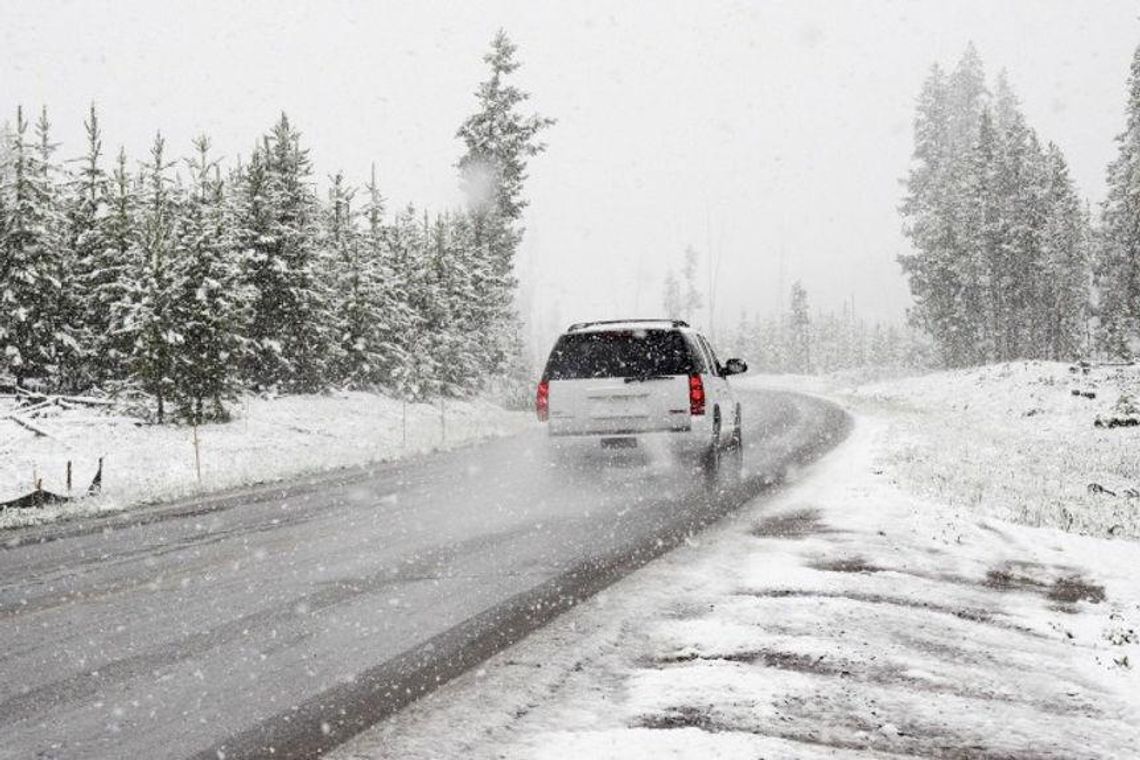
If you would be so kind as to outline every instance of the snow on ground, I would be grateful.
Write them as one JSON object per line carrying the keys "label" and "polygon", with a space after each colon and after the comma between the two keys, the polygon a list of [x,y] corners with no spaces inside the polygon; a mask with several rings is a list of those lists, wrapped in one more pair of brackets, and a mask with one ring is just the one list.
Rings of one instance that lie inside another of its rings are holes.
{"label": "snow on ground", "polygon": [[[1129,476],[1108,454],[1087,448],[1099,440],[1124,458],[1123,438],[1103,438],[1076,421],[1096,412],[1091,399],[1067,400],[1068,385],[1087,387],[1058,365],[1017,366],[883,383],[847,396],[857,412],[852,438],[773,498],[762,500],[626,579],[341,748],[335,758],[719,758],[908,757],[1005,758],[1134,757],[1140,742],[1140,624],[1140,543],[1000,520],[1025,495],[974,486],[988,475],[1027,467],[1009,482],[1023,488],[1053,477],[1048,494],[1084,493],[1084,480]],[[945,469],[950,452],[962,452],[962,468],[984,469],[954,474]],[[941,403],[956,404],[961,416],[938,410]],[[936,489],[922,480],[945,472]],[[1058,475],[1051,471],[1065,457],[1073,459]],[[1096,370],[1099,389],[1110,385]],[[1021,449],[1004,453],[1002,441]],[[1014,509],[1012,517],[1036,520]]]}
{"label": "snow on ground", "polygon": [[[1051,362],[1022,362],[880,381],[852,374],[795,379],[795,386],[831,397],[863,413],[890,416],[892,437],[891,468],[907,489],[968,511],[1031,525],[1059,527],[1072,532],[1140,538],[1140,365],[1083,367]],[[788,385],[790,379],[772,376],[752,381],[760,385]]]}
{"label": "snow on ground", "polygon": [[[201,483],[197,477],[193,429],[185,426],[138,425],[132,418],[116,417],[88,409],[60,410],[57,416],[34,421],[53,437],[38,437],[9,420],[0,420],[0,502],[25,494],[33,489],[34,477],[41,478],[44,490],[66,493],[66,462],[73,461],[73,492],[83,493],[96,471],[99,457],[104,457],[103,496],[66,505],[0,512],[0,528],[51,521],[62,517],[121,510],[142,503],[192,496],[203,492],[362,465],[464,444],[483,438],[516,432],[534,423],[532,414],[506,411],[486,401],[448,401],[442,404],[408,404],[405,442],[405,404],[389,397],[359,391],[274,398],[247,397],[236,410],[232,423],[203,425],[197,430],[201,468]],[[0,401],[0,419],[11,410],[10,402]]]}

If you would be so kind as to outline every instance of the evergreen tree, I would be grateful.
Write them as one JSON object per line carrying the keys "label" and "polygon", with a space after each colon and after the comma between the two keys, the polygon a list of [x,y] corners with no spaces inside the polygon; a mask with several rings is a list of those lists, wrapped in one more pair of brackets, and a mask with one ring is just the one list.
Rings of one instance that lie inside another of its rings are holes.
{"label": "evergreen tree", "polygon": [[53,278],[58,284],[54,291],[55,301],[49,305],[53,330],[49,349],[58,369],[53,385],[55,389],[73,391],[83,387],[83,356],[80,331],[81,319],[79,295],[77,290],[75,254],[68,241],[63,187],[65,178],[63,169],[54,162],[54,155],[59,145],[50,140],[51,126],[45,106],[41,111],[35,127],[37,141],[38,165],[45,191],[43,239],[48,248]]}
{"label": "evergreen tree", "polygon": [[315,392],[327,384],[332,343],[330,293],[323,253],[319,247],[319,206],[310,181],[311,170],[307,150],[300,148],[300,135],[293,128],[285,114],[257,148],[241,178],[237,208],[237,237],[242,255],[246,282],[254,291],[249,332],[251,343],[246,375],[256,389],[279,388],[293,392]]}
{"label": "evergreen tree", "polygon": [[0,335],[5,367],[19,385],[26,385],[29,380],[37,380],[51,388],[59,388],[66,380],[62,375],[64,361],[77,347],[65,321],[65,297],[61,278],[67,265],[56,191],[50,159],[53,147],[48,140],[46,116],[37,125],[38,143],[29,142],[23,110],[18,108],[15,128],[10,146],[6,181],[0,192],[4,199],[4,219],[0,230]]}
{"label": "evergreen tree", "polygon": [[[1004,73],[999,78],[993,99],[987,89],[980,59],[971,45],[948,80],[936,65],[924,85],[915,122],[915,156],[906,182],[907,194],[901,209],[914,250],[899,258],[915,300],[911,321],[929,334],[943,366],[963,366],[991,361],[1073,355],[1076,323],[1082,322],[1083,285],[1088,276],[1083,252],[1088,229],[1082,227],[1077,201],[1059,149],[1043,150],[1035,132],[1028,126]],[[1064,317],[1054,313],[1059,307],[1066,310]]]}
{"label": "evergreen tree", "polygon": [[664,285],[663,300],[663,307],[666,316],[671,319],[683,319],[685,306],[680,284],[674,272],[670,269],[666,274]]}
{"label": "evergreen tree", "polygon": [[369,183],[366,188],[367,196],[362,212],[365,223],[360,242],[365,269],[371,275],[371,286],[367,300],[375,316],[370,347],[371,361],[375,369],[373,382],[386,387],[394,387],[396,375],[407,359],[402,337],[411,324],[412,318],[401,283],[394,270],[389,242],[389,230],[385,223],[385,202],[376,179],[376,170],[373,164]]}
{"label": "evergreen tree", "polygon": [[790,310],[788,317],[788,370],[795,373],[809,373],[813,371],[811,347],[811,323],[806,290],[797,280],[792,286]]}
{"label": "evergreen tree", "polygon": [[68,230],[68,244],[75,261],[75,281],[78,313],[76,318],[80,332],[83,351],[83,386],[104,385],[115,374],[116,365],[123,355],[112,349],[112,306],[123,298],[125,290],[125,251],[115,247],[107,235],[110,216],[111,183],[101,165],[102,139],[96,108],[92,105],[84,124],[87,136],[87,152],[78,160],[79,168],[72,182],[67,214]]}
{"label": "evergreen tree", "polygon": [[359,388],[375,387],[383,382],[395,356],[392,348],[390,299],[386,291],[390,281],[384,265],[385,247],[381,238],[373,235],[381,227],[382,201],[376,188],[374,175],[369,187],[370,202],[364,205],[369,229],[362,234],[358,225],[358,212],[351,206],[356,192],[346,185],[342,173],[333,177],[326,214],[327,246],[335,266],[337,301],[336,321],[339,335],[334,374],[340,382]]}
{"label": "evergreen tree", "polygon": [[1136,191],[1140,175],[1140,46],[1133,55],[1128,83],[1126,130],[1117,136],[1118,154],[1107,170],[1108,192],[1102,207],[1102,230],[1097,268],[1097,286],[1099,293],[1100,339],[1102,350],[1111,355],[1128,359],[1140,354],[1140,198]]}
{"label": "evergreen tree", "polygon": [[1040,342],[1040,357],[1053,360],[1071,360],[1082,355],[1086,349],[1085,340],[1091,278],[1089,249],[1091,236],[1089,220],[1073,185],[1066,162],[1059,148],[1051,142],[1047,148],[1044,198],[1046,209],[1041,237],[1039,288],[1036,308],[1039,317],[1035,320]]}
{"label": "evergreen tree", "polygon": [[692,246],[687,246],[684,255],[684,261],[681,271],[684,290],[682,296],[682,320],[692,323],[696,316],[697,312],[703,305],[703,300],[697,285],[697,272],[698,254]]}
{"label": "evergreen tree", "polygon": [[244,294],[238,283],[239,275],[232,242],[227,230],[223,189],[216,162],[210,159],[210,140],[203,135],[194,140],[196,156],[187,162],[191,179],[189,191],[180,206],[172,246],[171,315],[181,339],[172,346],[171,373],[173,390],[178,400],[180,417],[197,425],[208,419],[223,420],[228,418],[223,401],[236,395],[239,388],[237,365],[244,343]]}
{"label": "evergreen tree", "polygon": [[434,394],[438,389],[436,382],[438,368],[436,359],[431,352],[431,337],[428,328],[435,288],[429,277],[428,243],[426,226],[415,206],[409,205],[393,219],[387,230],[387,245],[390,252],[393,272],[407,312],[407,317],[397,337],[404,361],[393,370],[392,385],[398,396],[410,400],[421,400]]}
{"label": "evergreen tree", "polygon": [[[86,271],[85,303],[89,320],[101,318],[105,310],[108,328],[102,336],[94,336],[94,355],[89,366],[96,382],[119,386],[129,382],[128,376],[130,360],[134,350],[133,305],[137,290],[136,278],[142,273],[139,257],[139,204],[137,183],[128,170],[125,151],[120,148],[110,182],[104,244],[101,255]],[[95,321],[86,324],[99,324]]]}
{"label": "evergreen tree", "polygon": [[175,393],[173,377],[176,348],[183,341],[173,308],[176,286],[173,260],[178,204],[175,186],[168,173],[174,162],[166,159],[164,138],[158,133],[153,144],[149,162],[144,164],[138,218],[138,235],[130,254],[132,265],[131,289],[123,318],[125,332],[131,336],[132,342],[129,364],[132,380],[155,399],[157,420],[161,423],[166,419],[167,405]]}
{"label": "evergreen tree", "polygon": [[552,125],[555,121],[533,114],[525,117],[519,110],[530,95],[508,82],[508,77],[520,67],[515,58],[516,47],[501,29],[493,40],[491,50],[484,58],[492,73],[477,89],[478,108],[459,128],[457,135],[463,140],[466,150],[458,165],[471,219],[471,252],[478,260],[473,275],[478,278],[481,298],[477,312],[477,326],[488,342],[484,370],[490,374],[504,367],[512,350],[514,322],[512,304],[515,285],[512,262],[523,232],[519,223],[527,202],[523,194],[528,159],[543,151],[546,146],[536,138],[542,130]]}
{"label": "evergreen tree", "polygon": [[950,84],[937,63],[925,82],[919,98],[914,128],[915,150],[910,173],[906,180],[907,194],[901,209],[906,225],[904,229],[915,249],[899,257],[900,263],[909,281],[915,305],[910,315],[914,323],[932,335],[946,365],[957,366],[967,362],[966,350],[973,338],[960,306],[965,289],[956,259],[960,232],[953,206],[956,193],[957,172],[954,168],[955,141],[952,137]]}

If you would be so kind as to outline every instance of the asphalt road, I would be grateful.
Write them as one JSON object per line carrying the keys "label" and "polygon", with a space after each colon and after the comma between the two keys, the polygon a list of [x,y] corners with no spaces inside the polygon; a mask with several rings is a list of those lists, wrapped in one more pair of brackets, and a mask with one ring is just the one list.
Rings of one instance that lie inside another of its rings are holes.
{"label": "asphalt road", "polygon": [[0,536],[0,758],[314,757],[487,657],[781,480],[786,470],[816,458],[846,433],[847,415],[825,402],[791,394],[745,393],[746,478],[732,489],[710,495],[701,479],[637,452],[616,462],[547,467],[539,432],[315,481],[240,492],[210,501],[142,511],[125,518],[24,530]]}

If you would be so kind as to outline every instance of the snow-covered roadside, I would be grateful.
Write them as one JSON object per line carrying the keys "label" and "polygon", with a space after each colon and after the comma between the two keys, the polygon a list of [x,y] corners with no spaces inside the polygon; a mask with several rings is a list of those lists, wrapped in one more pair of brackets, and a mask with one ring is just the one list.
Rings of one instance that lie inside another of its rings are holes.
{"label": "snow-covered roadside", "polygon": [[129,419],[104,416],[90,410],[61,411],[58,417],[36,421],[52,438],[37,437],[10,421],[0,420],[0,501],[31,491],[34,477],[41,478],[44,490],[65,493],[67,461],[73,461],[73,489],[82,494],[96,471],[99,457],[104,457],[103,496],[39,509],[10,510],[0,513],[0,528],[48,522],[64,517],[122,510],[138,504],[184,497],[225,488],[323,472],[466,444],[480,439],[517,432],[533,425],[533,415],[507,411],[486,401],[448,401],[443,404],[408,404],[383,396],[358,391],[268,399],[249,396],[236,410],[232,423],[203,425],[197,430],[202,482],[197,479],[193,429],[183,426],[137,426]]}
{"label": "snow-covered roadside", "polygon": [[900,437],[898,407],[881,399],[862,404],[852,438],[776,497],[752,507],[615,585],[539,632],[341,748],[336,758],[506,757],[511,758],[775,758],[920,756],[1003,758],[1132,757],[1140,743],[1140,625],[1139,544],[1004,522],[985,509],[913,491],[914,462],[898,455],[916,441]]}

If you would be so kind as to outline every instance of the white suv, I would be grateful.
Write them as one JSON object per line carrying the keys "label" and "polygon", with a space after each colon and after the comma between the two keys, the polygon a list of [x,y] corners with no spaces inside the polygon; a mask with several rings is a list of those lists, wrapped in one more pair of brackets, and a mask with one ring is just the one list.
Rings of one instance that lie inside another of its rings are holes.
{"label": "white suv", "polygon": [[556,341],[537,389],[536,409],[539,420],[546,423],[552,440],[584,439],[602,447],[632,448],[649,439],[664,440],[675,453],[695,453],[708,474],[717,475],[724,451],[742,451],[741,406],[726,378],[748,370],[743,360],[731,359],[721,365],[707,340],[681,320],[633,320],[579,323],[573,325]]}

